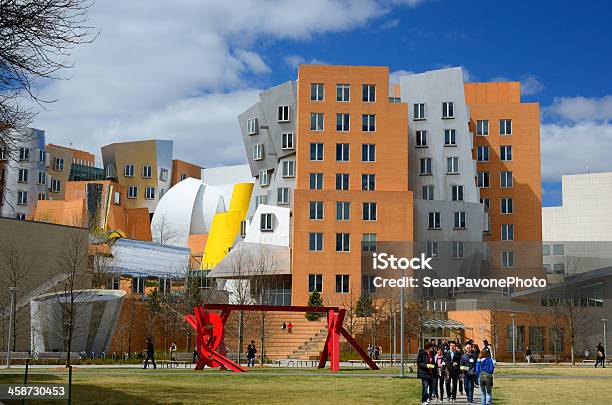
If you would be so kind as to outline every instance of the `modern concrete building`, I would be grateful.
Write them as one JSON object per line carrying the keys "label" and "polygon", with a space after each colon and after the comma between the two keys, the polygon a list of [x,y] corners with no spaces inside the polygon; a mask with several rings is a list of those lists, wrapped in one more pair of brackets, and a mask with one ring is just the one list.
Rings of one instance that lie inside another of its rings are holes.
{"label": "modern concrete building", "polygon": [[37,129],[28,129],[26,133],[21,136],[23,140],[13,145],[0,145],[0,216],[11,217],[25,219],[30,217],[37,200],[47,200],[47,188],[48,184],[47,169],[48,162],[45,145],[45,131]]}
{"label": "modern concrete building", "polygon": [[154,212],[158,202],[165,192],[171,187],[173,162],[173,142],[169,140],[147,140],[141,141],[114,143],[102,147],[102,157],[107,179],[112,179],[127,188],[127,195],[126,204],[127,208],[148,208],[150,215]]}
{"label": "modern concrete building", "polygon": [[63,200],[65,197],[65,189],[68,181],[100,180],[104,179],[104,172],[102,168],[96,167],[95,155],[85,151],[53,144],[46,145],[47,150],[49,185],[49,200]]}

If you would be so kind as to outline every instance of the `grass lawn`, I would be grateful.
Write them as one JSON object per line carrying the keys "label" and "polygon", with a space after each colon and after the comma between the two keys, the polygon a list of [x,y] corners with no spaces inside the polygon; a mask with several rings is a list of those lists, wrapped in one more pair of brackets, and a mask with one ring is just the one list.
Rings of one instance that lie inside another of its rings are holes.
{"label": "grass lawn", "polygon": [[[74,404],[216,404],[222,403],[251,404],[265,403],[270,404],[285,403],[300,404],[418,404],[420,395],[420,381],[414,378],[401,379],[390,376],[374,377],[378,373],[363,369],[346,369],[337,374],[332,374],[329,370],[268,368],[251,370],[245,374],[238,374],[209,370],[199,372],[183,369],[161,369],[155,370],[129,369],[84,369],[75,368],[73,374]],[[501,366],[497,368],[494,391],[494,404],[567,404],[588,403],[597,404],[612,403],[612,370],[588,367],[538,366],[524,367]],[[67,379],[66,371],[62,368],[52,369],[31,369],[30,382],[65,383]],[[0,368],[0,383],[21,383],[23,370],[13,369],[10,373]],[[397,375],[397,368],[385,368],[379,374]],[[54,403],[49,401],[40,401],[41,405]]]}

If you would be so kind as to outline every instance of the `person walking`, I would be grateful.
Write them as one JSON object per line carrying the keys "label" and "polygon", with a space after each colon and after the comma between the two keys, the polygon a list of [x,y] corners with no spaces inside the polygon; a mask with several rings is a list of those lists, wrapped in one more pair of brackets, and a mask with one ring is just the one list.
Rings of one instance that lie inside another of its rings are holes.
{"label": "person walking", "polygon": [[489,350],[483,350],[480,354],[480,356],[476,364],[476,372],[479,383],[481,394],[481,405],[492,405],[492,391],[493,383],[494,363]]}
{"label": "person walking", "polygon": [[602,365],[602,368],[605,368],[605,350],[601,343],[600,342],[597,346],[597,351],[595,367],[597,367],[599,363],[600,364]]}
{"label": "person walking", "polygon": [[456,400],[458,384],[458,380],[460,373],[460,359],[461,355],[458,349],[455,341],[451,341],[449,348],[449,351],[445,353],[445,366],[447,370],[448,376],[446,380],[446,387],[447,399],[452,402]]}
{"label": "person walking", "polygon": [[283,321],[280,327],[280,329],[284,332],[286,332],[287,328],[287,325],[285,321]]}
{"label": "person walking", "polygon": [[381,358],[382,349],[380,345],[376,345],[374,349],[374,354],[375,360],[380,360]]}
{"label": "person walking", "polygon": [[445,358],[444,352],[442,347],[438,347],[437,352],[434,358],[435,363],[436,367],[434,374],[434,393],[437,399],[442,403],[444,399],[444,385],[448,377],[448,371],[446,367]]}
{"label": "person walking", "polygon": [[287,331],[288,333],[292,333],[293,329],[293,325],[290,320],[289,323],[287,325]]}
{"label": "person walking", "polygon": [[532,357],[532,353],[529,347],[528,346],[525,352],[525,360],[527,363],[531,363]]}
{"label": "person walking", "polygon": [[476,365],[477,359],[472,351],[472,346],[467,343],[464,349],[464,353],[461,358],[460,365],[461,369],[463,373],[464,389],[467,399],[467,403],[473,403],[474,383],[476,376]]}
{"label": "person walking", "polygon": [[255,365],[255,360],[257,351],[254,340],[251,340],[251,342],[247,347],[247,367],[254,367]]}
{"label": "person walking", "polygon": [[422,351],[420,351],[417,358],[417,376],[422,382],[422,405],[428,405],[433,393],[433,381],[432,383],[435,367],[436,367],[432,350],[432,344],[427,343]]}
{"label": "person walking", "polygon": [[147,337],[146,342],[146,357],[143,369],[147,369],[149,360],[150,359],[155,370],[156,368],[156,363],[154,357],[154,346],[152,342],[152,338],[151,337]]}
{"label": "person walking", "polygon": [[193,363],[196,364],[196,360],[197,360],[199,356],[198,352],[197,347],[194,346],[193,353]]}
{"label": "person walking", "polygon": [[369,343],[367,350],[368,357],[371,359],[373,358],[374,351],[374,347],[372,343]]}
{"label": "person walking", "polygon": [[177,347],[175,343],[173,342],[172,342],[169,348],[170,354],[170,360],[172,361],[176,361],[176,353]]}

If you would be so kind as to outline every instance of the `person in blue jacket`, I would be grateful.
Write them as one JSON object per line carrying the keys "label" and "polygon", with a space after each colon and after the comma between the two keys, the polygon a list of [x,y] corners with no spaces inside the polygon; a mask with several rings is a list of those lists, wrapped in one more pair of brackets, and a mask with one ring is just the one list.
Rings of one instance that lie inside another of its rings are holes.
{"label": "person in blue jacket", "polygon": [[479,382],[481,393],[481,405],[492,405],[492,390],[493,384],[494,362],[489,351],[484,350],[480,352],[480,357],[477,362],[476,367],[477,378]]}
{"label": "person in blue jacket", "polygon": [[465,345],[465,349],[464,353],[461,357],[460,364],[460,368],[463,374],[463,380],[464,390],[467,398],[467,403],[469,404],[473,403],[474,383],[476,379],[476,367],[477,359],[476,355],[472,352],[472,345],[468,343]]}

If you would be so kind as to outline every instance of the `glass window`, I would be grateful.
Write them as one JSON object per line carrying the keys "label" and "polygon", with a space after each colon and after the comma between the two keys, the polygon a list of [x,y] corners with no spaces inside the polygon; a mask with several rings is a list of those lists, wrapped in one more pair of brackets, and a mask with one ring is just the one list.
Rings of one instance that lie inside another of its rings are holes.
{"label": "glass window", "polygon": [[320,83],[311,83],[310,87],[311,97],[310,96],[311,101],[323,101],[324,99],[324,84]]}
{"label": "glass window", "polygon": [[273,214],[271,213],[262,213],[260,217],[260,230],[263,231],[272,231],[273,229]]}
{"label": "glass window", "polygon": [[324,114],[322,113],[311,113],[310,116],[310,130],[313,131],[323,131],[324,129]]}
{"label": "glass window", "polygon": [[362,191],[375,191],[376,187],[376,175],[374,174],[362,174]]}
{"label": "glass window", "polygon": [[372,132],[376,131],[376,115],[372,114],[363,114],[362,117],[362,131],[367,132]]}
{"label": "glass window", "polygon": [[503,161],[512,161],[512,146],[510,145],[503,145],[501,146],[500,147],[500,159]]}
{"label": "glass window", "polygon": [[350,250],[350,234],[348,233],[336,233],[336,251],[339,252],[349,252]]}
{"label": "glass window", "polygon": [[514,225],[512,224],[502,224],[501,226],[502,230],[501,233],[501,237],[502,241],[510,241],[514,240]]}
{"label": "glass window", "polygon": [[423,120],[426,118],[425,115],[425,104],[423,103],[417,103],[419,104],[414,104],[414,120]]}
{"label": "glass window", "polygon": [[282,187],[277,189],[277,203],[280,204],[284,205],[289,204],[289,199],[290,189],[287,187]]}
{"label": "glass window", "polygon": [[323,187],[323,173],[310,173],[309,175],[310,185],[310,189],[313,190],[321,190]]}
{"label": "glass window", "polygon": [[490,187],[490,183],[489,172],[478,172],[477,175],[477,187],[482,188],[488,188]]}
{"label": "glass window", "polygon": [[466,213],[462,211],[458,211],[460,212],[454,212],[454,228],[457,229],[465,229],[466,227]]}
{"label": "glass window", "polygon": [[420,174],[423,175],[428,175],[432,174],[432,159],[430,158],[421,158],[420,161]]}
{"label": "glass window", "polygon": [[511,135],[512,133],[512,120],[510,119],[502,119],[499,121],[500,127],[500,135]]}
{"label": "glass window", "polygon": [[375,202],[364,202],[363,204],[362,219],[365,221],[375,221],[377,218],[377,203]]}
{"label": "glass window", "polygon": [[439,229],[441,228],[440,217],[440,212],[429,212],[428,217],[428,228],[431,229]]}
{"label": "glass window", "polygon": [[323,234],[321,233],[309,233],[309,250],[312,251],[322,251],[323,249]]}
{"label": "glass window", "polygon": [[322,291],[323,274],[309,274],[308,277],[308,292],[311,293],[315,291],[319,292],[320,294]]}
{"label": "glass window", "polygon": [[313,161],[322,161],[323,159],[323,143],[311,143],[310,146],[310,160]]}
{"label": "glass window", "polygon": [[434,185],[424,185],[422,188],[423,201],[424,200],[434,200]]}
{"label": "glass window", "polygon": [[426,147],[427,145],[427,131],[425,130],[419,130],[417,131],[416,132],[416,147]]}
{"label": "glass window", "polygon": [[340,132],[348,132],[350,129],[350,114],[346,113],[340,113],[336,114],[337,119],[336,126],[336,130]]}
{"label": "glass window", "polygon": [[447,174],[455,174],[459,173],[459,157],[447,157]]}
{"label": "glass window", "polygon": [[489,161],[489,147],[487,146],[478,146],[477,151],[477,161],[480,162],[485,162]]}
{"label": "glass window", "polygon": [[452,185],[451,189],[452,193],[452,200],[455,201],[463,201],[464,197],[463,194],[463,186],[461,185]]}
{"label": "glass window", "polygon": [[337,84],[336,87],[337,92],[336,97],[336,101],[341,102],[349,102],[350,100],[350,85],[348,84]]}
{"label": "glass window", "polygon": [[349,161],[349,157],[350,153],[349,154],[350,147],[348,143],[337,143],[336,146],[336,161],[347,162]]}
{"label": "glass window", "polygon": [[503,198],[500,200],[501,212],[503,214],[512,214],[513,212],[513,199],[511,198]]}
{"label": "glass window", "polygon": [[477,135],[484,136],[490,135],[489,134],[489,121],[487,120],[477,120]]}
{"label": "glass window", "polygon": [[349,284],[350,276],[345,274],[341,275],[336,275],[336,293],[349,293]]}
{"label": "glass window", "polygon": [[446,119],[450,118],[454,118],[454,103],[452,102],[443,102],[442,105],[442,118]]}
{"label": "glass window", "polygon": [[336,175],[336,190],[348,190],[349,188],[349,174],[343,173],[339,173],[337,174]]}
{"label": "glass window", "polygon": [[294,134],[292,133],[283,133],[282,136],[282,149],[285,150],[289,150],[294,149]]}
{"label": "glass window", "polygon": [[373,252],[377,250],[377,234],[373,233],[364,233],[362,239],[362,248],[364,252]]}
{"label": "glass window", "polygon": [[376,145],[374,144],[362,144],[362,161],[365,162],[375,162],[376,160]]}
{"label": "glass window", "polygon": [[289,111],[290,109],[288,105],[281,105],[279,106],[278,107],[278,122],[289,122],[290,119],[289,115]]}
{"label": "glass window", "polygon": [[512,188],[513,186],[513,179],[512,172],[510,171],[503,171],[501,172],[500,173],[500,187],[503,188]]}
{"label": "glass window", "polygon": [[350,220],[350,202],[342,201],[338,202],[336,202],[336,219],[339,220]]}
{"label": "glass window", "polygon": [[324,206],[322,201],[310,201],[309,204],[310,207],[309,212],[309,219],[314,220],[322,220],[323,218],[323,214]]}
{"label": "glass window", "polygon": [[376,86],[373,84],[363,84],[362,87],[362,101],[365,102],[375,102],[376,100]]}

